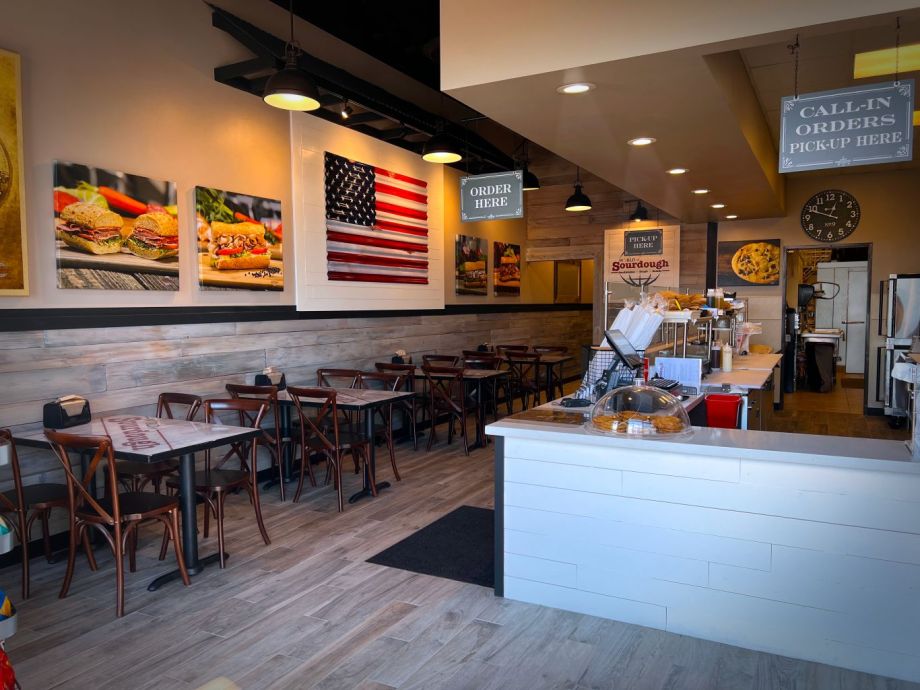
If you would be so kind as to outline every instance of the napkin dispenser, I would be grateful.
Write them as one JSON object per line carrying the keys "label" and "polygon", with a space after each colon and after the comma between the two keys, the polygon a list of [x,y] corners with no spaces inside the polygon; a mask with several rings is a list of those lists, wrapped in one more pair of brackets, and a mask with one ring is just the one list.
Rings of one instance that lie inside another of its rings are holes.
{"label": "napkin dispenser", "polygon": [[276,370],[272,367],[270,367],[263,370],[261,374],[256,374],[254,384],[260,386],[274,385],[280,390],[284,390],[286,387],[286,381],[284,373]]}
{"label": "napkin dispenser", "polygon": [[43,405],[43,424],[45,428],[56,429],[63,429],[91,422],[90,406],[88,400],[76,395],[66,395]]}

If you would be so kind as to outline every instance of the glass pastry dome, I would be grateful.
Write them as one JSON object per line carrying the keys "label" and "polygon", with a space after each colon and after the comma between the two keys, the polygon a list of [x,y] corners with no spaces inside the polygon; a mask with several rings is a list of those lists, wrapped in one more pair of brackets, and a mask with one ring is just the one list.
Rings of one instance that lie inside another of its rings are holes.
{"label": "glass pastry dome", "polygon": [[671,438],[692,433],[692,428],[687,414],[678,398],[660,389],[644,385],[632,385],[618,388],[607,393],[595,403],[586,426],[590,432],[622,437]]}

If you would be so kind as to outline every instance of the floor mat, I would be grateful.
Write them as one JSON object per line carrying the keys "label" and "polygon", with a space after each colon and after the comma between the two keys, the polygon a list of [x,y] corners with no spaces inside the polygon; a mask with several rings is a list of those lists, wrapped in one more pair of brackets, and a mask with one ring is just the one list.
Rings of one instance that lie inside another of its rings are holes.
{"label": "floor mat", "polygon": [[367,560],[372,563],[489,587],[494,587],[494,510],[468,506],[462,506]]}

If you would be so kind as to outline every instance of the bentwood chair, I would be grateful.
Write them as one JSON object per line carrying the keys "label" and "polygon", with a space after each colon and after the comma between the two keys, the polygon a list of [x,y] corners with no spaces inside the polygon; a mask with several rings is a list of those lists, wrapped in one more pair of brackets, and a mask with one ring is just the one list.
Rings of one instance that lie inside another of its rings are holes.
{"label": "bentwood chair", "polygon": [[[259,531],[265,544],[271,543],[263,521],[258,486],[256,479],[258,440],[230,443],[230,449],[218,460],[213,460],[211,448],[205,451],[205,470],[195,472],[194,483],[195,492],[205,501],[203,535],[206,539],[209,534],[209,522],[212,513],[217,524],[220,569],[225,567],[224,532],[225,500],[228,494],[241,490],[247,493],[253,508]],[[266,400],[235,398],[206,400],[204,404],[205,422],[212,424],[240,425],[239,419],[245,420],[245,425],[255,429],[261,429],[263,421],[270,410],[270,402]],[[172,488],[178,488],[178,481],[170,478],[169,483]],[[164,538],[160,557],[165,556],[166,542]]]}
{"label": "bentwood chair", "polygon": [[18,455],[12,435],[7,429],[0,429],[0,449],[6,447],[13,480],[13,488],[0,494],[0,515],[15,515],[15,520],[11,519],[7,521],[21,545],[22,573],[22,595],[24,600],[30,596],[29,562],[29,544],[32,526],[37,518],[41,523],[45,556],[51,562],[51,552],[49,526],[50,511],[54,508],[67,508],[67,485],[59,483],[46,483],[23,485]]}
{"label": "bentwood chair", "polygon": [[423,362],[426,365],[454,367],[458,365],[460,358],[459,356],[453,355],[426,354],[422,356]]}
{"label": "bentwood chair", "polygon": [[[377,362],[374,367],[380,372],[384,373],[399,374],[402,378],[402,391],[417,393],[413,397],[407,400],[401,400],[394,404],[399,409],[404,411],[404,419],[408,422],[413,441],[413,449],[418,451],[417,419],[420,399],[423,398],[416,392],[416,366],[412,364],[400,364],[385,362]],[[422,407],[424,420],[424,413],[427,413],[427,404]]]}
{"label": "bentwood chair", "polygon": [[[70,524],[68,560],[65,576],[59,596],[63,598],[67,596],[74,572],[77,544],[81,541],[92,571],[97,569],[95,558],[87,536],[89,528],[95,529],[103,535],[113,552],[116,571],[116,616],[121,617],[124,613],[124,554],[128,551],[130,572],[136,572],[137,530],[141,523],[156,520],[164,525],[166,533],[173,541],[178,568],[185,586],[190,585],[179,539],[179,506],[177,497],[147,492],[119,492],[111,439],[106,436],[84,436],[53,431],[46,429],[45,433],[64,469],[67,480],[67,496]],[[89,451],[93,454],[81,479],[72,471],[69,452]],[[88,488],[101,464],[105,477],[105,497],[95,499]]]}
{"label": "bentwood chair", "polygon": [[[277,468],[279,489],[281,502],[285,500],[285,493],[283,473],[283,451],[286,444],[282,434],[280,423],[280,408],[278,400],[278,387],[274,385],[258,385],[226,384],[226,389],[232,398],[263,400],[269,403],[270,419],[262,424],[262,436],[256,439],[257,444],[267,449],[273,468]],[[252,417],[250,413],[241,411],[239,415],[242,426],[252,426]]]}
{"label": "bentwood chair", "polygon": [[[347,451],[356,457],[360,454],[367,465],[369,456],[369,442],[366,438],[352,437],[347,441],[343,441],[340,432],[336,392],[327,388],[307,388],[288,386],[287,390],[293,403],[300,422],[300,435],[296,442],[301,448],[302,456],[300,477],[293,501],[298,502],[302,491],[305,473],[310,466],[311,455],[318,454],[325,456],[327,463],[326,483],[332,476],[337,494],[338,512],[344,511],[344,494],[342,482],[342,453]],[[371,468],[368,464],[371,493],[376,496],[376,482]],[[318,408],[305,404],[306,398],[319,404]],[[315,486],[316,482],[310,469],[311,484]],[[316,409],[315,414],[308,414],[307,410]]]}
{"label": "bentwood chair", "polygon": [[463,369],[458,367],[440,367],[427,365],[422,368],[431,392],[431,414],[432,424],[427,447],[429,451],[435,441],[437,420],[442,413],[448,415],[448,444],[452,443],[454,421],[459,422],[460,432],[463,442],[465,454],[469,456],[469,449],[467,425],[467,416],[472,415],[480,434],[479,421],[475,403],[466,395]]}
{"label": "bentwood chair", "polygon": [[[377,408],[374,413],[375,420],[374,443],[380,438],[386,443],[394,476],[397,481],[402,481],[396,464],[393,430],[393,411],[394,405],[392,404]],[[376,372],[363,372],[359,382],[361,388],[370,390],[391,391],[399,391],[403,389],[404,377],[400,374]]]}
{"label": "bentwood chair", "polygon": [[540,403],[539,363],[541,356],[537,353],[530,353],[518,351],[513,351],[506,354],[506,360],[509,370],[510,385],[512,389],[512,397],[518,397],[524,410],[528,409],[532,395],[534,406]]}
{"label": "bentwood chair", "polygon": [[527,345],[504,344],[505,345],[496,345],[495,352],[500,356],[505,356],[511,352],[525,352],[529,349]]}
{"label": "bentwood chair", "polygon": [[[319,368],[317,372],[317,385],[322,387],[339,388],[358,388],[361,371],[356,369],[330,368]],[[340,417],[340,433],[342,437],[359,438],[361,433],[358,428],[358,414],[353,412],[338,410]],[[354,461],[354,471],[356,475],[360,470],[356,455]]]}
{"label": "bentwood chair", "polygon": [[[477,354],[465,356],[463,360],[463,366],[468,369],[491,370],[498,370],[500,366],[500,360],[495,354],[491,353],[475,353]],[[497,422],[498,416],[498,412],[497,403],[498,397],[497,393],[500,386],[500,379],[493,378],[484,381],[484,397],[492,402],[490,404],[493,417]],[[480,405],[486,405],[486,400],[478,401]],[[487,411],[487,406],[483,411],[484,415]]]}
{"label": "bentwood chair", "polygon": [[[164,479],[177,473],[178,463],[172,459],[154,463],[148,463],[140,461],[117,460],[115,464],[117,477],[127,491],[142,491],[148,484],[152,485],[155,493],[161,493],[161,487]],[[197,395],[172,392],[163,392],[158,397],[156,413],[157,418],[194,420],[203,400]]]}
{"label": "bentwood chair", "polygon": [[[548,392],[552,399],[564,396],[563,367],[563,362],[551,365],[554,370],[553,383],[553,390]],[[532,351],[541,355],[566,355],[568,352],[568,347],[564,346],[533,346]]]}

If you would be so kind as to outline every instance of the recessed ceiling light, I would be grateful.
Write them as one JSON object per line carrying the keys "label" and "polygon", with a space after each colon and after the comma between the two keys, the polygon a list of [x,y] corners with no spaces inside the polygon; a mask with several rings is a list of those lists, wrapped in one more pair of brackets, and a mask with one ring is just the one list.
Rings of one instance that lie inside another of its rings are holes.
{"label": "recessed ceiling light", "polygon": [[627,144],[634,146],[644,146],[649,145],[655,142],[656,140],[655,138],[646,136],[641,136],[628,140]]}
{"label": "recessed ceiling light", "polygon": [[692,193],[695,194],[700,195],[709,193],[710,190],[705,188],[698,188],[700,189],[696,189],[692,190]]}
{"label": "recessed ceiling light", "polygon": [[725,216],[725,218],[728,220],[733,220],[738,218],[739,217],[735,214],[730,214]]}
{"label": "recessed ceiling light", "polygon": [[674,175],[681,175],[687,173],[689,170],[686,168],[680,167],[676,167],[665,171],[669,174]]}
{"label": "recessed ceiling light", "polygon": [[596,88],[595,84],[588,82],[574,82],[572,83],[564,84],[556,88],[558,93],[570,95],[585,93]]}
{"label": "recessed ceiling light", "polygon": [[724,208],[726,204],[722,203],[713,203],[715,204],[711,204],[711,208],[718,209]]}

